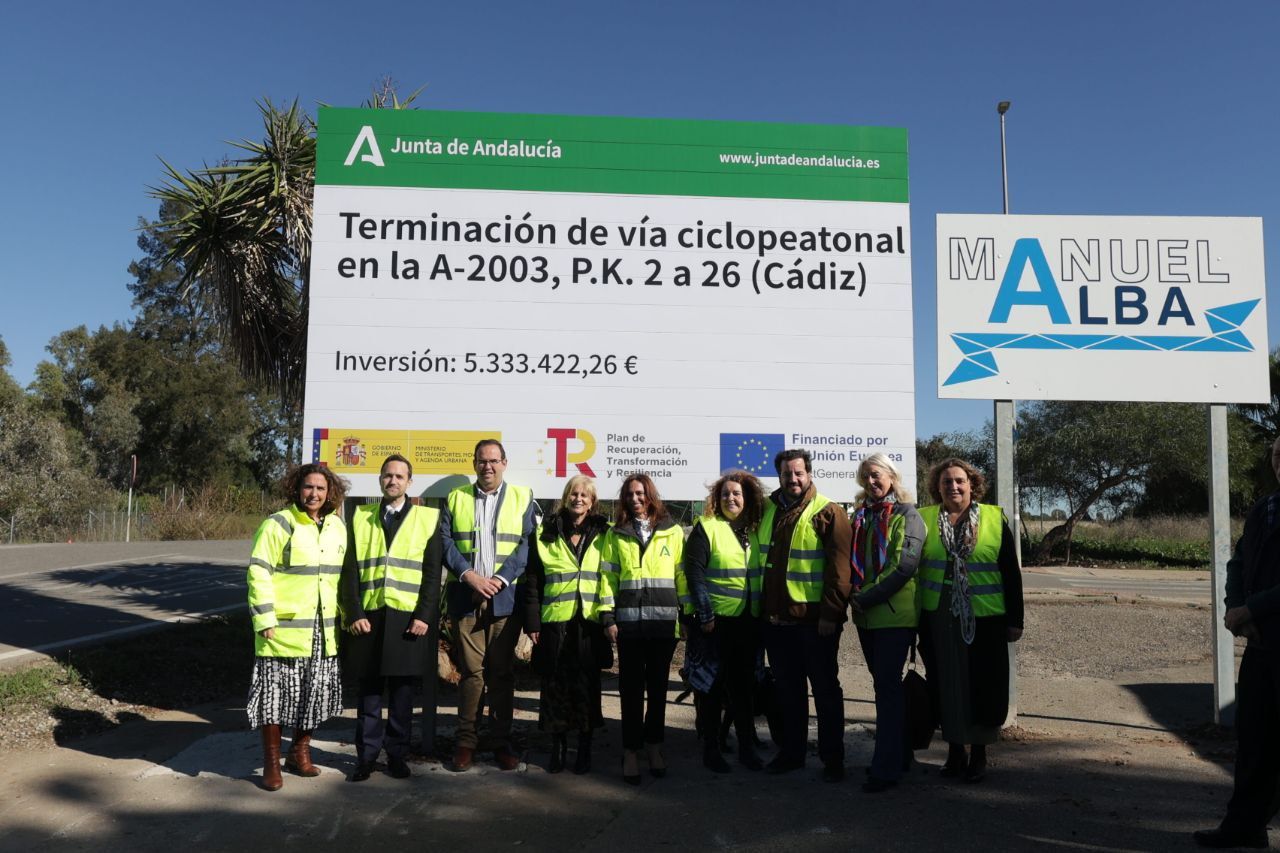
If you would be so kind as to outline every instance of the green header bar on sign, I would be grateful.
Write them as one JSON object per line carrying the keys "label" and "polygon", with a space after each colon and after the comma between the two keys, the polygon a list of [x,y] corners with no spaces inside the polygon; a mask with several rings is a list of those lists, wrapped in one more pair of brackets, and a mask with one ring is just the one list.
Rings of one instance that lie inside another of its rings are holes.
{"label": "green header bar on sign", "polygon": [[908,203],[907,136],[905,129],[846,126],[429,111],[320,108],[318,117],[317,185],[474,189],[887,202]]}

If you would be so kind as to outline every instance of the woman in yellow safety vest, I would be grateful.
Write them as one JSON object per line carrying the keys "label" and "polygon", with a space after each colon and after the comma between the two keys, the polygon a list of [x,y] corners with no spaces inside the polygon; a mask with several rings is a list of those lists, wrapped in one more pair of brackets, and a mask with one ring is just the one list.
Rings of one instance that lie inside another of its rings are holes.
{"label": "woman in yellow safety vest", "polygon": [[[757,657],[760,646],[759,616],[761,611],[763,563],[750,544],[763,513],[764,491],[757,477],[743,471],[729,471],[711,486],[703,517],[696,519],[685,547],[685,571],[691,599],[686,609],[693,617],[702,638],[710,641],[718,669],[711,684],[698,684],[691,672],[690,681],[698,692],[704,765],[717,774],[731,771],[720,750],[720,724],[726,697],[733,717],[740,763],[751,770],[761,770],[764,764],[757,753],[753,703]],[[689,659],[700,636],[689,634]]]}
{"label": "woman in yellow safety vest", "polygon": [[650,477],[634,473],[624,480],[618,499],[614,527],[606,534],[601,557],[602,571],[615,597],[623,753],[623,777],[630,784],[640,784],[638,752],[646,749],[651,776],[665,777],[667,768],[662,749],[665,733],[665,712],[670,666],[677,641],[679,610],[687,595],[682,565],[684,537],[681,527],[670,517]]}
{"label": "woman in yellow safety vest", "polygon": [[248,567],[248,598],[255,635],[255,663],[247,706],[250,726],[261,729],[264,757],[262,788],[273,791],[281,787],[280,747],[282,726],[294,726],[293,739],[284,767],[302,777],[320,775],[310,759],[309,746],[312,730],[325,720],[342,712],[342,700],[337,641],[338,581],[347,544],[347,530],[339,513],[348,484],[325,466],[313,463],[296,467],[287,473],[281,486],[291,505],[265,519],[255,535]]}
{"label": "woman in yellow safety vest", "polygon": [[878,452],[862,460],[856,473],[860,489],[852,519],[851,567],[854,592],[851,601],[860,644],[874,684],[876,726],[874,751],[868,779],[863,785],[864,792],[879,793],[896,785],[909,761],[905,735],[905,701],[901,675],[912,643],[915,638],[919,615],[915,580],[925,536],[924,524],[910,497],[891,458]]}
{"label": "woman in yellow safety vest", "polygon": [[987,769],[986,746],[996,741],[1008,711],[1009,666],[1007,644],[1019,640],[1023,630],[1022,584],[1014,539],[999,506],[977,503],[985,493],[985,478],[968,462],[953,458],[937,463],[928,474],[928,491],[937,504],[919,510],[927,532],[918,580],[922,607],[921,646],[931,688],[938,691],[942,733],[949,744],[949,755],[940,775],[963,778],[969,782],[981,782]]}
{"label": "woman in yellow safety vest", "polygon": [[617,635],[612,616],[614,594],[600,572],[600,561],[608,520],[597,512],[597,492],[594,482],[586,475],[576,475],[568,481],[555,511],[539,526],[521,587],[524,610],[524,629],[535,644],[531,664],[542,677],[538,727],[553,736],[548,773],[560,773],[566,766],[568,732],[577,732],[577,750],[573,771],[580,775],[591,770],[592,731],[603,726],[601,703],[601,669],[612,667],[612,648],[601,618],[608,618],[610,634]]}

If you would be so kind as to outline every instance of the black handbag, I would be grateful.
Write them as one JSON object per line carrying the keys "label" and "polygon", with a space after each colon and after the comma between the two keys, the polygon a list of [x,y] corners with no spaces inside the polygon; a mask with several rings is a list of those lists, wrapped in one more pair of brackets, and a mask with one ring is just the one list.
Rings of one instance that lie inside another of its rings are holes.
{"label": "black handbag", "polygon": [[937,724],[926,679],[916,668],[916,648],[914,640],[910,652],[910,664],[902,680],[904,695],[906,732],[908,744],[911,750],[923,750],[929,747]]}

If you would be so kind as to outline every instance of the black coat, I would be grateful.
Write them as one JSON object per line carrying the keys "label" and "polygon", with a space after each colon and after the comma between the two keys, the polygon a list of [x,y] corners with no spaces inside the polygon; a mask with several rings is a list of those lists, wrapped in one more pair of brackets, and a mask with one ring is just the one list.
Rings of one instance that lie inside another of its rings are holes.
{"label": "black coat", "polygon": [[[344,675],[354,679],[382,676],[419,676],[436,673],[441,572],[443,548],[439,526],[425,548],[423,577],[415,610],[408,612],[387,608],[365,611],[360,604],[358,558],[352,533],[340,583],[345,628],[362,617],[370,620],[372,631],[363,635],[353,635],[344,630],[341,634],[340,650]],[[428,633],[419,637],[408,632],[412,619],[419,619],[428,625]]]}
{"label": "black coat", "polygon": [[[531,663],[535,671],[542,675],[549,675],[554,671],[569,629],[578,632],[578,650],[584,661],[584,665],[607,669],[613,665],[612,646],[606,638],[602,624],[583,620],[580,614],[568,623],[541,623],[541,610],[545,585],[545,571],[535,542],[531,547],[529,560],[521,590],[520,604],[524,614],[524,630],[528,633],[539,633],[539,641],[534,649]],[[603,515],[592,514],[584,521],[581,548],[583,554],[597,536],[603,536],[608,529],[607,519]],[[564,518],[559,512],[548,517],[537,532],[537,538],[549,543],[566,536]]]}

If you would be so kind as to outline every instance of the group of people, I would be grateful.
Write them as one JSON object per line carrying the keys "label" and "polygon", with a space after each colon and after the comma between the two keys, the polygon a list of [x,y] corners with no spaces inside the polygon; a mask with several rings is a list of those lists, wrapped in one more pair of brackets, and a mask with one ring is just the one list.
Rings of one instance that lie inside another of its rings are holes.
{"label": "group of people", "polygon": [[[355,509],[348,526],[341,516],[346,484],[323,464],[300,465],[285,481],[291,505],[264,521],[254,540],[248,578],[256,657],[248,705],[250,724],[262,732],[265,789],[281,788],[281,730],[293,728],[284,769],[304,777],[318,774],[308,751],[312,729],[341,710],[341,675],[358,687],[354,783],[370,778],[383,751],[390,776],[407,778],[413,685],[434,668],[441,571],[447,572],[445,598],[459,684],[454,771],[471,768],[480,746],[478,719],[482,702],[490,706],[487,747],[502,770],[519,765],[511,743],[516,646],[522,631],[533,640],[532,668],[541,676],[540,728],[551,735],[550,773],[569,768],[569,740],[574,736],[573,772],[591,771],[593,733],[603,726],[600,673],[618,663],[624,781],[639,785],[642,761],[652,777],[666,776],[665,715],[673,654],[682,635],[688,642],[684,674],[697,694],[704,766],[715,773],[729,772],[718,737],[722,718],[735,726],[739,764],[778,775],[805,767],[811,689],[825,781],[844,779],[844,707],[837,656],[843,627],[852,618],[875,689],[876,740],[864,790],[872,794],[894,788],[911,761],[902,677],[910,649],[919,648],[949,751],[942,775],[978,782],[986,773],[986,746],[995,741],[1008,710],[1008,643],[1020,638],[1023,623],[1021,580],[1014,543],[999,507],[982,503],[984,477],[964,460],[949,459],[931,469],[926,482],[935,505],[916,510],[892,460],[880,453],[861,460],[854,514],[816,491],[807,450],[784,450],[774,459],[780,487],[768,495],[755,475],[730,470],[711,486],[704,513],[687,533],[669,514],[651,478],[639,473],[624,478],[612,520],[599,513],[595,483],[585,475],[570,478],[553,512],[541,521],[531,490],[504,481],[507,456],[501,442],[488,438],[474,448],[475,483],[451,491],[442,510],[410,502],[412,463],[398,454],[385,459],[379,477],[382,499]],[[757,750],[755,695],[767,655],[777,716],[776,753],[766,764]]]}

